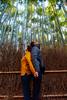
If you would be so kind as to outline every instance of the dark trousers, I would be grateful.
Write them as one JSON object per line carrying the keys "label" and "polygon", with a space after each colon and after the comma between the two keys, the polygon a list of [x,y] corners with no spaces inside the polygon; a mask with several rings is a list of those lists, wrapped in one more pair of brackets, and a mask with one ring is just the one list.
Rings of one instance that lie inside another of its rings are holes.
{"label": "dark trousers", "polygon": [[31,99],[30,95],[31,97],[30,92],[30,86],[31,76],[29,75],[23,75],[25,76],[21,76],[22,86],[23,90],[22,88],[24,95],[24,100],[31,100]]}
{"label": "dark trousers", "polygon": [[34,78],[33,81],[33,99],[31,100],[40,100],[40,94],[41,84],[42,78],[42,74],[40,73],[38,78]]}

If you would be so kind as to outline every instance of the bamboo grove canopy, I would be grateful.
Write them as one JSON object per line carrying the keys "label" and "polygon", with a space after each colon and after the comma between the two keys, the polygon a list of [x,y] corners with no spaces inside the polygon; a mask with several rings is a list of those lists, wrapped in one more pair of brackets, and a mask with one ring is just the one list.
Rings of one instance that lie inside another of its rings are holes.
{"label": "bamboo grove canopy", "polygon": [[67,43],[67,23],[66,25],[67,18],[67,14],[66,16],[67,10],[67,0],[0,0],[0,45],[5,44],[3,43],[9,42],[13,43],[17,48],[19,44],[22,43],[27,42],[25,43],[30,43],[31,40],[38,40],[41,44],[46,45],[53,45],[57,44],[66,45]]}

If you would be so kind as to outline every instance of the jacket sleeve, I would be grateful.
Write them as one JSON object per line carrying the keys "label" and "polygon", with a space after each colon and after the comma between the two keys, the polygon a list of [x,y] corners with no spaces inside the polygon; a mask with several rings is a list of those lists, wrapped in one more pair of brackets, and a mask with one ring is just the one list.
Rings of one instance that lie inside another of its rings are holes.
{"label": "jacket sleeve", "polygon": [[39,73],[40,70],[40,64],[37,58],[38,56],[38,52],[39,52],[37,48],[33,48],[31,52],[32,56],[32,61],[35,68]]}
{"label": "jacket sleeve", "polygon": [[41,70],[42,74],[44,74],[45,68],[46,66],[43,60],[42,55],[41,56]]}
{"label": "jacket sleeve", "polygon": [[27,61],[29,65],[29,67],[33,75],[34,75],[35,71],[36,72],[31,60],[31,54],[27,54],[26,57]]}

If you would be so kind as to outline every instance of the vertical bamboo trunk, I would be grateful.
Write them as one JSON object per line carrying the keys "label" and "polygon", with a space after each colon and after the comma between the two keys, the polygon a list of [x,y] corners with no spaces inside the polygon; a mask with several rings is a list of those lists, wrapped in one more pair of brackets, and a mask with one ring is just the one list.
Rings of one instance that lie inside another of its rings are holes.
{"label": "vertical bamboo trunk", "polygon": [[66,10],[63,2],[65,1],[61,0],[63,11],[64,9],[65,14],[65,18],[66,18],[67,12]]}
{"label": "vertical bamboo trunk", "polygon": [[22,43],[23,41],[23,50],[25,53],[25,49],[27,48],[27,42],[26,38],[27,32],[27,14],[28,14],[27,10],[28,6],[27,8],[28,4],[28,0],[27,0],[23,3],[25,4],[25,8],[24,19],[25,20],[24,25],[24,29]]}
{"label": "vertical bamboo trunk", "polygon": [[11,43],[13,43],[14,31],[14,27],[17,14],[17,10],[15,13],[14,20],[11,32],[12,34],[11,39]]}
{"label": "vertical bamboo trunk", "polygon": [[43,27],[44,23],[43,25],[44,19],[44,7],[43,6],[44,0],[42,0],[42,46],[44,46],[44,31]]}
{"label": "vertical bamboo trunk", "polygon": [[61,30],[61,29],[58,17],[56,16],[57,23],[58,25],[58,29],[61,36],[61,41],[63,46],[64,45],[64,41],[63,37],[62,33],[63,34]]}
{"label": "vertical bamboo trunk", "polygon": [[57,13],[56,10],[56,9],[53,4],[51,4],[53,9],[53,11],[55,18],[55,25],[57,22],[57,26],[56,26],[58,30],[61,37],[62,46],[63,44],[64,46],[64,41],[63,37],[62,33],[63,34],[61,30],[60,23],[58,17],[56,13]]}

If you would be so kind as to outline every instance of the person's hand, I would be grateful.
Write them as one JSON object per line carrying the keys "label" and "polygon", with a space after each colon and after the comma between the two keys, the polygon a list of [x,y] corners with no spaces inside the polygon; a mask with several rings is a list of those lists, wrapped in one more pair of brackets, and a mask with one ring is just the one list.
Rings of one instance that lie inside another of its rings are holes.
{"label": "person's hand", "polygon": [[38,77],[38,72],[35,72],[34,75],[34,77]]}

